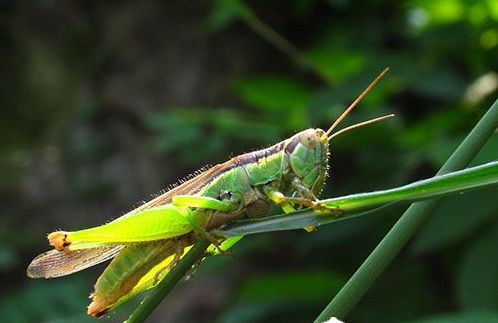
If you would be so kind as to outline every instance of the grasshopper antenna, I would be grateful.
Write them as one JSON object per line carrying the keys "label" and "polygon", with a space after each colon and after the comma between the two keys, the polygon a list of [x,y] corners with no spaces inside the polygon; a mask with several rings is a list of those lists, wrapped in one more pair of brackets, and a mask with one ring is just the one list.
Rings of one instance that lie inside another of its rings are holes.
{"label": "grasshopper antenna", "polygon": [[329,141],[333,138],[339,135],[354,129],[358,128],[374,123],[390,118],[395,116],[395,114],[391,114],[365,121],[345,128],[335,132],[336,133],[331,134],[328,138]]}
{"label": "grasshopper antenna", "polygon": [[368,93],[389,70],[389,68],[385,68],[367,87],[356,99],[335,121],[323,136],[322,139],[324,139],[330,135],[330,134],[345,117],[354,109],[357,105]]}

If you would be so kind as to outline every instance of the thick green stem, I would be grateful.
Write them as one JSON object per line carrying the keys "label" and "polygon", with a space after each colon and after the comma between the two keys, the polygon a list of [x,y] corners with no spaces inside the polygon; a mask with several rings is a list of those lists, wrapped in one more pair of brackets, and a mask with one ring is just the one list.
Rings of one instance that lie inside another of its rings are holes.
{"label": "thick green stem", "polygon": [[[314,322],[323,322],[332,317],[343,319],[364,294],[376,279],[415,233],[437,203],[437,199],[428,201],[413,203],[349,280]],[[497,100],[442,167],[438,173],[440,175],[466,167],[493,133],[498,126],[498,100]]]}
{"label": "thick green stem", "polygon": [[194,244],[194,245],[181,260],[161,282],[157,286],[151,293],[130,316],[126,322],[129,323],[133,323],[144,322],[147,318],[165,297],[194,264],[204,256],[204,253],[210,243],[205,240],[200,240]]}

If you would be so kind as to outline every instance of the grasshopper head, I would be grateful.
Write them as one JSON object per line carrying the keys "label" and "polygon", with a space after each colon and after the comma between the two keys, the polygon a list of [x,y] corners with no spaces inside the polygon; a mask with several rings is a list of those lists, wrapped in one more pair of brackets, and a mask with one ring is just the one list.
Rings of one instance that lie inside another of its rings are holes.
{"label": "grasshopper head", "polygon": [[327,172],[329,151],[328,146],[328,139],[323,129],[308,129],[298,133],[289,139],[285,147],[286,152],[289,157],[290,170],[294,175],[300,179],[302,184],[316,194],[320,192],[323,186]]}
{"label": "grasshopper head", "polygon": [[298,133],[289,139],[285,146],[285,150],[289,157],[289,161],[291,173],[297,177],[305,187],[309,189],[316,195],[320,193],[323,187],[327,175],[329,155],[329,143],[331,139],[346,132],[363,126],[381,121],[394,116],[394,114],[384,116],[368,120],[345,128],[330,134],[330,130],[326,132],[321,129],[308,129]]}
{"label": "grasshopper head", "polygon": [[355,107],[362,99],[387,72],[389,68],[386,68],[376,77],[360,95],[335,121],[327,131],[320,129],[308,129],[298,133],[289,139],[286,144],[285,149],[289,157],[290,171],[301,180],[301,183],[315,194],[319,194],[323,187],[327,174],[329,154],[329,141],[337,136],[354,129],[386,119],[395,116],[392,114],[358,123],[338,131],[333,132],[339,124]]}

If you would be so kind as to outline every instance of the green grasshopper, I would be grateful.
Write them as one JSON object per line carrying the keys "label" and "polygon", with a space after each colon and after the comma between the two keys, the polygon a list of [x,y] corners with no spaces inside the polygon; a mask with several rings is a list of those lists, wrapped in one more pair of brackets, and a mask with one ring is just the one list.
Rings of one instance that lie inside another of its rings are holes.
{"label": "green grasshopper", "polygon": [[[37,256],[28,267],[27,276],[33,278],[52,278],[71,274],[110,259],[114,258],[98,279],[87,314],[98,317],[136,295],[157,285],[199,238],[207,238],[212,243],[207,251],[211,253],[224,252],[243,237],[216,239],[211,232],[237,220],[267,216],[271,205],[278,204],[286,214],[298,208],[308,207],[318,210],[323,209],[317,198],[325,183],[328,168],[330,140],[344,132],[394,116],[390,115],[365,121],[332,133],[337,126],[352,110],[389,69],[385,68],[326,131],[312,128],[302,131],[287,139],[268,148],[237,156],[224,163],[216,165],[115,220],[103,225],[78,231],[59,231],[48,234],[49,242],[55,249]],[[339,216],[342,210],[334,209]],[[310,232],[315,228],[304,228]]]}

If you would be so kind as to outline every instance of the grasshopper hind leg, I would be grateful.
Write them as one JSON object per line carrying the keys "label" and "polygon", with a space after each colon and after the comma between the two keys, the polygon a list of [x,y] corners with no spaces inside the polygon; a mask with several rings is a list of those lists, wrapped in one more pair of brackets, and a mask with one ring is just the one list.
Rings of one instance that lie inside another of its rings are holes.
{"label": "grasshopper hind leg", "polygon": [[[196,209],[186,216],[194,230],[201,238],[205,239],[215,246],[216,250],[220,253],[231,257],[234,255],[220,248],[221,242],[214,235],[207,231],[205,227],[208,223],[211,217],[232,216],[232,213],[235,213],[241,209],[241,197],[223,192],[219,195],[225,195],[228,197],[221,199],[216,199],[211,197],[201,196],[180,195],[173,198],[173,205],[194,208]],[[198,219],[205,218],[202,225],[200,220]],[[206,217],[206,213],[211,213]]]}

